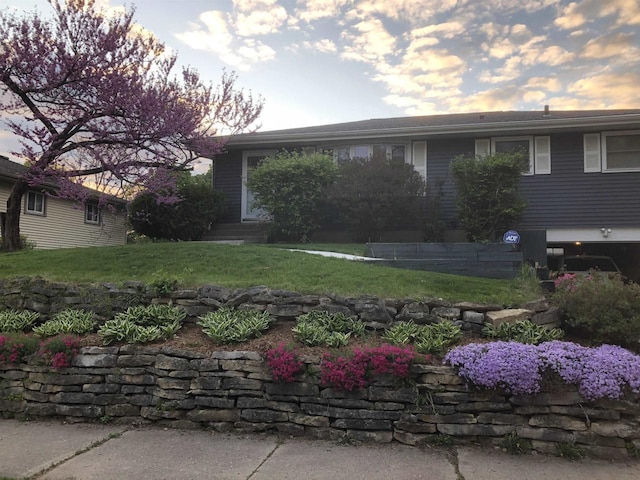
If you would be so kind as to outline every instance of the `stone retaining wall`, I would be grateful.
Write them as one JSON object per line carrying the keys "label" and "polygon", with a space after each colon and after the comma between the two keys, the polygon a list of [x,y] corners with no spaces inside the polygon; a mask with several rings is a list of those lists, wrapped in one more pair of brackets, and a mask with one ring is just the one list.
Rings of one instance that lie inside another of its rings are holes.
{"label": "stone retaining wall", "polygon": [[347,392],[322,387],[317,380],[318,358],[304,358],[309,374],[297,382],[285,384],[273,382],[261,355],[253,352],[214,352],[207,355],[160,347],[126,345],[121,347],[84,347],[71,367],[57,371],[43,367],[24,365],[0,367],[0,415],[28,418],[58,417],[70,421],[96,421],[133,424],[149,423],[182,428],[210,428],[220,431],[275,431],[283,434],[337,440],[389,442],[395,440],[412,446],[453,440],[458,442],[475,441],[498,444],[511,434],[529,440],[535,450],[553,453],[557,443],[574,443],[591,455],[613,458],[623,457],[640,449],[640,405],[637,400],[585,402],[576,391],[558,389],[533,396],[515,396],[496,391],[474,391],[447,366],[413,364],[410,378],[399,385],[393,378],[377,378],[373,384],[361,391]]}
{"label": "stone retaining wall", "polygon": [[313,310],[322,310],[334,313],[340,312],[363,320],[369,328],[376,329],[388,328],[395,321],[410,321],[420,324],[436,323],[445,320],[455,321],[464,330],[480,332],[486,322],[496,323],[516,319],[529,319],[538,324],[552,327],[560,325],[561,316],[557,308],[551,306],[543,299],[524,305],[518,309],[501,310],[501,306],[466,302],[452,303],[437,298],[411,299],[386,299],[373,296],[347,297],[336,295],[306,295],[296,292],[270,289],[264,286],[258,286],[246,289],[230,289],[214,285],[206,285],[196,289],[181,289],[160,297],[155,289],[141,282],[128,281],[120,285],[112,283],[81,285],[52,282],[39,278],[26,278],[0,279],[0,308],[25,309],[40,312],[42,322],[56,312],[69,308],[82,309],[95,312],[101,320],[111,319],[115,313],[134,305],[171,302],[184,308],[188,314],[187,321],[193,322],[200,316],[224,306],[235,308],[249,308],[268,312],[275,319],[289,320]]}

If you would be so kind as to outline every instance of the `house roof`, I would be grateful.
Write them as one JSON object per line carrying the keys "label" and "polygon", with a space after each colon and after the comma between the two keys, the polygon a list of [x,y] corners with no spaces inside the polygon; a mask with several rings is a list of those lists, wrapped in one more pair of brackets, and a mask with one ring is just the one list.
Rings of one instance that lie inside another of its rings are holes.
{"label": "house roof", "polygon": [[586,110],[564,111],[524,111],[484,112],[375,119],[307,127],[260,132],[238,135],[229,139],[227,146],[236,146],[317,141],[334,141],[354,139],[404,137],[420,135],[425,136],[449,136],[461,134],[489,134],[494,132],[511,133],[560,131],[581,128],[640,128],[640,109],[625,109],[623,110]]}
{"label": "house roof", "polygon": [[[27,172],[27,167],[19,163],[9,160],[7,157],[0,155],[0,178],[8,179],[12,181],[15,180]],[[126,203],[126,200],[117,197],[112,195],[106,195],[109,199],[111,201],[115,203]],[[96,197],[103,195],[103,193],[87,187],[83,187],[89,192],[91,196]],[[55,181],[45,182],[44,187],[54,188],[58,187]]]}

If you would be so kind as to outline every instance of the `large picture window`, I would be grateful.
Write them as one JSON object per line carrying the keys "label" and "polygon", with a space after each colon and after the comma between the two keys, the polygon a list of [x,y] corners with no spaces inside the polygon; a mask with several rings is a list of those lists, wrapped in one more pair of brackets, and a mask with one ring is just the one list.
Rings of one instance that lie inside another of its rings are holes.
{"label": "large picture window", "polygon": [[324,147],[319,150],[325,153],[332,155],[337,164],[341,165],[353,159],[358,158],[364,159],[372,157],[379,157],[384,156],[388,159],[403,161],[408,161],[407,154],[407,146],[403,144],[359,144],[357,145],[349,145],[328,147]]}
{"label": "large picture window", "polygon": [[39,192],[30,191],[26,193],[25,208],[25,213],[29,214],[40,215],[45,215],[45,199],[44,194]]}

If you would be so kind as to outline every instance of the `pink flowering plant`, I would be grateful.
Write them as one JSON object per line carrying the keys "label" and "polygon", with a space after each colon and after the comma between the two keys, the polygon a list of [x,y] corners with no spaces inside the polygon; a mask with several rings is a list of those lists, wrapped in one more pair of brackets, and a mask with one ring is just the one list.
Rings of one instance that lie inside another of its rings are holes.
{"label": "pink flowering plant", "polygon": [[39,349],[37,353],[41,363],[51,366],[56,369],[70,367],[73,359],[79,352],[80,345],[79,338],[72,336],[60,336],[48,339],[40,343]]}
{"label": "pink flowering plant", "polygon": [[23,334],[6,334],[4,335],[0,335],[0,366],[5,365],[13,365],[21,363],[26,363],[29,357],[35,353],[38,347],[38,340]]}
{"label": "pink flowering plant", "polygon": [[283,342],[275,348],[268,350],[266,354],[267,362],[272,374],[273,380],[277,382],[283,382],[287,383],[294,382],[296,378],[303,370],[304,364],[300,359],[297,350],[288,346]]}
{"label": "pink flowering plant", "polygon": [[341,390],[351,391],[364,388],[368,385],[372,375],[389,374],[400,379],[408,378],[411,364],[416,356],[415,351],[409,346],[402,347],[385,344],[381,346],[363,349],[355,348],[350,356],[333,356],[326,352],[322,358],[320,367],[321,371],[321,384],[327,386]]}
{"label": "pink flowering plant", "polygon": [[535,345],[528,345],[515,342],[495,342],[484,344],[470,344],[454,348],[445,356],[444,361],[457,369],[458,374],[478,387],[489,388],[501,388],[508,392],[516,395],[535,394],[540,392],[544,378],[550,374],[558,375],[566,384],[576,385],[580,394],[587,400],[595,400],[604,398],[619,399],[629,393],[640,393],[640,356],[618,346],[605,345],[595,348],[586,347],[570,342],[553,341]]}

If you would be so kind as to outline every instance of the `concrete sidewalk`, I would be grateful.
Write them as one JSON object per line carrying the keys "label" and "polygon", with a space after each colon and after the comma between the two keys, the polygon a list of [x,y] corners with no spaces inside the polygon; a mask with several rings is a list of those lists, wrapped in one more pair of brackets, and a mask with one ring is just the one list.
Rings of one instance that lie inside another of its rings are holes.
{"label": "concrete sidewalk", "polygon": [[11,420],[0,420],[0,477],[63,480],[181,479],[296,480],[386,480],[390,479],[469,480],[534,480],[543,479],[582,480],[586,478],[593,480],[640,480],[640,462],[636,460],[612,463],[593,460],[574,462],[542,455],[511,456],[489,448],[466,447],[422,449],[398,444],[346,446],[334,442],[284,438],[273,435],[256,435],[227,434],[196,430],[182,430],[42,422],[22,422]]}

